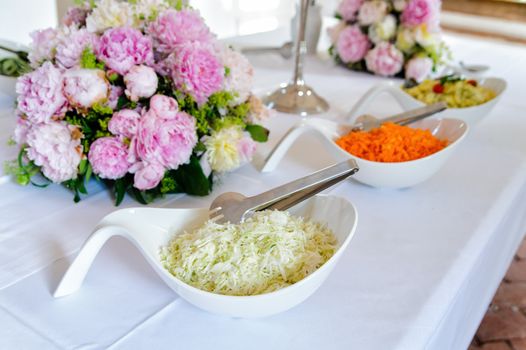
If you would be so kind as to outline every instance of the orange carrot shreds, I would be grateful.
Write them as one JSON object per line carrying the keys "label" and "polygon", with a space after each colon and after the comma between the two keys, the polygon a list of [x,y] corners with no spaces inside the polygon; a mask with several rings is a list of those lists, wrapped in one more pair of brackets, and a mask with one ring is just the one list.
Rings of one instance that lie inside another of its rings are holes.
{"label": "orange carrot shreds", "polygon": [[391,123],[386,123],[368,132],[358,131],[354,131],[336,140],[336,142],[340,147],[353,155],[366,160],[381,162],[401,162],[413,160],[425,157],[439,151],[448,145],[448,140],[440,140],[431,134],[429,130],[416,129]]}

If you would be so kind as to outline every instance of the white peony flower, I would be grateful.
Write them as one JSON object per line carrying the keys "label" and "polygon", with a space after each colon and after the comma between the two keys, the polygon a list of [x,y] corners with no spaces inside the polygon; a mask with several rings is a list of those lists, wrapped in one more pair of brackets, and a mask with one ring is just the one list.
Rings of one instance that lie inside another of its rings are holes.
{"label": "white peony flower", "polygon": [[202,141],[205,145],[207,149],[204,155],[208,161],[212,170],[220,172],[224,172],[232,170],[240,166],[241,162],[240,156],[238,148],[238,143],[242,140],[244,135],[242,131],[239,127],[229,127],[213,132],[210,136],[203,137]]}
{"label": "white peony flower", "polygon": [[234,97],[233,105],[237,105],[246,101],[250,95],[253,82],[254,71],[252,66],[245,56],[229,48],[225,48],[222,55],[223,65],[228,68],[228,73],[224,80],[224,89],[233,93]]}
{"label": "white peony flower", "polygon": [[157,90],[158,84],[158,78],[153,68],[142,65],[138,65],[132,67],[124,77],[124,81],[126,86],[125,95],[132,101],[138,102],[139,98],[148,98],[154,95]]}
{"label": "white peony flower", "polygon": [[126,1],[110,0],[101,0],[95,4],[96,6],[86,19],[86,24],[88,31],[93,32],[100,33],[109,28],[128,26],[133,25],[133,19],[131,6]]}
{"label": "white peony flower", "polygon": [[32,33],[30,35],[32,39],[31,48],[28,57],[32,67],[36,68],[41,65],[43,61],[50,60],[54,58],[54,51],[57,44],[57,38],[58,30],[51,28],[46,28],[48,29],[39,30]]}
{"label": "white peony flower", "polygon": [[96,69],[69,69],[64,75],[64,93],[71,105],[80,108],[89,108],[98,103],[105,102],[108,97],[110,87],[108,81],[106,80],[104,71]]}
{"label": "white peony flower", "polygon": [[136,19],[143,20],[148,20],[150,21],[155,19],[157,15],[163,11],[171,7],[163,0],[137,0],[132,8],[132,12]]}
{"label": "white peony flower", "polygon": [[27,155],[29,159],[33,160],[35,164],[42,167],[43,174],[54,183],[60,183],[77,177],[77,169],[81,160],[82,150],[80,143],[81,133],[74,126],[69,126],[62,122],[50,122],[50,123],[34,125],[27,133]]}

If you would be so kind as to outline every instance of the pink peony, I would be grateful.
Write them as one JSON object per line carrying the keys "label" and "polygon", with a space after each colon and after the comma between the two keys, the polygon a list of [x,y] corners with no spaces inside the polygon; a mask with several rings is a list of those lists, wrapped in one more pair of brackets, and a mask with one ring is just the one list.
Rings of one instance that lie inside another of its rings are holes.
{"label": "pink peony", "polygon": [[64,93],[67,97],[71,105],[78,108],[90,108],[95,104],[105,102],[109,93],[109,84],[105,77],[104,71],[96,69],[79,69],[68,69],[64,75]]}
{"label": "pink peony", "polygon": [[177,169],[179,165],[187,163],[189,160],[193,149],[197,142],[196,128],[194,118],[184,112],[180,112],[173,118],[164,118],[158,115],[152,109],[142,116],[137,129],[137,133],[133,143],[135,156],[144,161],[151,163],[158,163],[168,169]]}
{"label": "pink peony", "polygon": [[378,22],[382,20],[387,13],[387,2],[380,0],[374,0],[372,1],[367,1],[360,7],[358,15],[358,20],[361,26],[367,26]]}
{"label": "pink peony", "polygon": [[352,26],[349,26],[342,30],[340,34],[336,43],[336,48],[339,56],[341,60],[345,63],[352,63],[357,62],[363,59],[367,53],[367,52],[370,47],[370,43],[367,36],[361,32],[360,28],[356,25]]}
{"label": "pink peony", "polygon": [[411,27],[415,27],[421,24],[427,23],[434,16],[433,12],[435,5],[432,3],[436,0],[410,0],[405,7],[403,11],[401,16],[401,20],[402,24]]}
{"label": "pink peony", "polygon": [[32,39],[31,48],[28,57],[32,67],[35,68],[39,66],[43,61],[50,60],[54,57],[54,50],[57,43],[57,37],[58,31],[52,28],[48,28],[42,30],[36,31],[30,34]]}
{"label": "pink peony", "polygon": [[56,47],[56,59],[59,64],[66,68],[70,68],[75,66],[79,66],[82,53],[88,47],[94,50],[97,44],[98,38],[95,34],[88,32],[85,28],[79,29],[73,26],[64,28],[63,32],[58,35],[58,39],[59,43]]}
{"label": "pink peony", "polygon": [[173,52],[179,45],[188,43],[197,42],[208,43],[212,40],[213,36],[201,17],[197,11],[188,9],[178,11],[172,9],[162,12],[155,21],[151,23],[148,29],[148,33],[153,37],[156,49],[160,52],[167,53]]}
{"label": "pink peony", "polygon": [[408,79],[415,79],[418,83],[422,81],[429,76],[432,70],[433,66],[433,60],[428,57],[414,57],[408,61],[405,67],[405,77]]}
{"label": "pink peony", "polygon": [[210,95],[222,89],[224,71],[224,67],[210,46],[206,45],[192,44],[194,45],[184,45],[175,53],[170,56],[170,61],[171,75],[176,88],[183,91],[191,96],[200,104],[205,103]]}
{"label": "pink peony", "polygon": [[256,145],[255,141],[251,138],[249,134],[245,134],[243,138],[239,141],[237,147],[239,156],[242,163],[249,162],[251,161],[254,154],[256,150]]}
{"label": "pink peony", "polygon": [[70,7],[67,11],[62,20],[62,24],[66,26],[75,26],[79,28],[85,26],[86,22],[86,18],[90,10],[89,6],[80,7],[82,6],[77,6],[75,7]]}
{"label": "pink peony", "polygon": [[16,122],[16,126],[15,126],[13,138],[16,143],[20,145],[25,144],[27,139],[27,134],[31,125],[30,124],[27,119],[19,117],[18,117]]}
{"label": "pink peony", "polygon": [[110,88],[107,102],[106,104],[113,110],[117,109],[119,99],[122,95],[124,91],[122,87],[114,85],[110,85]]}
{"label": "pink peony", "polygon": [[147,66],[141,65],[133,66],[124,77],[124,80],[126,87],[125,93],[131,101],[137,101],[141,98],[148,98],[152,96],[156,91],[158,86],[158,79],[156,74],[153,68]]}
{"label": "pink peony", "polygon": [[96,52],[98,58],[106,64],[109,68],[122,75],[126,74],[134,65],[146,64],[150,65],[153,64],[153,54],[151,38],[142,34],[140,31],[129,27],[117,27],[119,28],[108,29],[101,37]]}
{"label": "pink peony", "polygon": [[401,71],[404,57],[402,53],[393,45],[387,42],[381,42],[366,54],[365,58],[367,67],[368,70],[376,74],[383,76],[392,76]]}
{"label": "pink peony", "polygon": [[173,119],[177,117],[179,111],[179,107],[177,102],[174,98],[163,95],[157,94],[151,98],[150,103],[150,110],[154,112],[158,116],[164,119]]}
{"label": "pink peony", "polygon": [[365,0],[342,0],[338,8],[338,13],[340,14],[344,21],[351,21],[355,19],[358,11],[362,5],[364,1]]}
{"label": "pink peony", "polygon": [[89,161],[95,174],[102,178],[115,180],[121,178],[127,173],[130,166],[128,162],[128,146],[122,142],[118,137],[103,137],[97,139],[91,144],[88,156]]}
{"label": "pink peony", "polygon": [[42,66],[37,69],[18,78],[16,85],[18,111],[26,116],[31,123],[37,123],[48,122],[54,117],[63,117],[67,109],[67,101],[62,91],[63,83],[63,76],[60,70],[54,66],[49,62],[45,62]]}
{"label": "pink peony", "polygon": [[164,176],[165,168],[161,165],[157,163],[152,163],[142,162],[139,167],[134,176],[134,187],[140,190],[146,190],[155,188],[160,182]]}
{"label": "pink peony", "polygon": [[108,130],[114,135],[123,136],[131,139],[136,133],[138,124],[141,117],[139,113],[133,110],[127,109],[123,109],[113,114],[113,115],[108,124]]}
{"label": "pink peony", "polygon": [[[79,137],[73,137],[73,134],[80,134],[76,128],[61,122],[52,122],[44,124],[40,124],[32,126],[27,133],[27,157],[40,167],[43,173],[47,178],[53,182],[58,183],[73,179],[77,177],[77,169],[81,160],[82,148]],[[73,129],[78,132],[72,134]]]}

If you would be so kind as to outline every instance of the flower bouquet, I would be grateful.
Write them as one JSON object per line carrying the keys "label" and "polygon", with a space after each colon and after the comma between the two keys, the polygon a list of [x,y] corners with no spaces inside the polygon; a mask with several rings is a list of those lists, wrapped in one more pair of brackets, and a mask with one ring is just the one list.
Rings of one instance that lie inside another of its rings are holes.
{"label": "flower bouquet", "polygon": [[329,51],[336,61],[353,70],[368,71],[381,76],[398,76],[421,81],[438,67],[447,49],[441,38],[439,20],[441,0],[342,0],[335,16],[341,20],[337,25],[329,30],[332,44]]}
{"label": "flower bouquet", "polygon": [[[268,131],[254,122],[266,111],[259,100],[250,93],[253,76],[252,66],[241,54],[222,46],[206,25],[198,12],[179,1],[159,0],[138,0],[134,1],[103,0],[83,3],[69,10],[59,28],[41,30],[32,34],[33,42],[29,58],[33,70],[19,78],[17,84],[17,122],[13,139],[21,147],[18,159],[5,166],[20,184],[46,185],[50,183],[60,183],[74,191],[76,201],[87,192],[85,184],[93,176],[114,190],[117,206],[127,192],[142,203],[147,203],[162,195],[181,192],[197,195],[207,195],[211,191],[215,174],[228,172],[251,160],[257,143],[267,141]],[[44,183],[32,177],[43,174]]]}

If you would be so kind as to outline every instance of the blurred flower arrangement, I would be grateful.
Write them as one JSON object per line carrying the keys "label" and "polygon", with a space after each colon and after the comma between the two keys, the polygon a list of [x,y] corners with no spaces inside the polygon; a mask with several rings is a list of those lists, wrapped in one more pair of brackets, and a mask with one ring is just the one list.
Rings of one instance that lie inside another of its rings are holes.
{"label": "blurred flower arrangement", "polygon": [[259,100],[250,93],[254,72],[246,58],[229,48],[223,47],[210,31],[197,11],[175,0],[137,0],[133,1],[101,0],[84,2],[69,10],[59,28],[41,30],[32,34],[33,43],[29,58],[33,70],[19,78],[17,84],[17,122],[13,139],[21,147],[18,160],[5,165],[21,184],[38,184],[33,177],[38,174],[44,175],[45,183],[61,183],[74,191],[76,202],[86,192],[86,183],[93,176],[107,184],[115,193],[117,206],[128,192],[141,203],[147,203],[164,194],[182,192],[197,195],[206,195],[211,191],[215,174],[231,171],[251,160],[258,142],[267,141],[268,131],[255,123],[266,111]]}
{"label": "blurred flower arrangement", "polygon": [[441,0],[342,0],[335,16],[341,20],[335,27],[329,29],[332,44],[329,51],[336,61],[353,70],[366,71],[382,76],[398,76],[421,81],[431,74],[442,61],[444,55],[448,53],[447,48],[441,38],[439,22]]}

